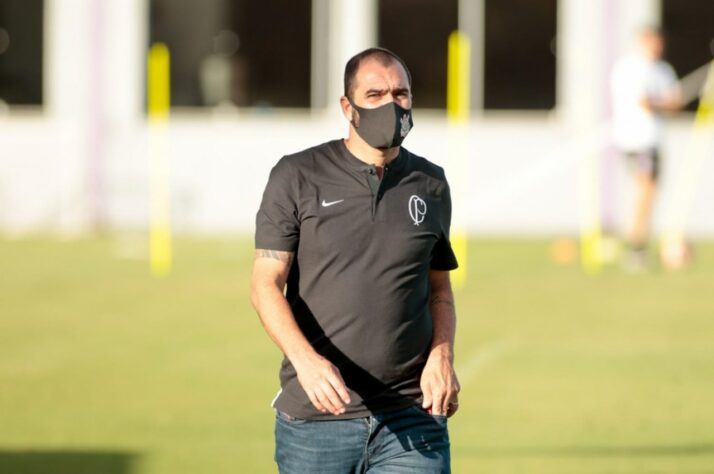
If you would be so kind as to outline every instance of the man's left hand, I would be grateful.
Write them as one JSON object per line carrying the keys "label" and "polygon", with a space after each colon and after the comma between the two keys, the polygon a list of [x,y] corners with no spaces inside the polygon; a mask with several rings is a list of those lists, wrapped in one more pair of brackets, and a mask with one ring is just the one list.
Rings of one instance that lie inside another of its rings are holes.
{"label": "man's left hand", "polygon": [[438,349],[434,349],[430,354],[422,373],[420,384],[423,395],[423,400],[422,407],[435,415],[441,415],[452,416],[458,409],[458,394],[460,390],[460,386],[456,375],[453,366],[452,358],[442,353]]}

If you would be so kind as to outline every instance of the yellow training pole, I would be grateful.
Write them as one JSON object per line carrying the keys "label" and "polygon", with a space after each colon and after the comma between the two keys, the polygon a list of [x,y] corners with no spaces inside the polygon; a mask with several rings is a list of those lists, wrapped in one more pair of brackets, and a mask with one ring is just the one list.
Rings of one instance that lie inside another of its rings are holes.
{"label": "yellow training pole", "polygon": [[600,163],[595,152],[591,151],[588,156],[584,157],[579,168],[579,203],[580,225],[580,244],[581,266],[584,271],[589,274],[598,274],[602,268],[602,229],[600,215]]}
{"label": "yellow training pole", "polygon": [[149,238],[150,266],[153,276],[164,277],[170,273],[172,260],[170,209],[170,192],[168,162],[168,126],[170,103],[170,56],[167,46],[162,43],[155,43],[149,50],[147,65],[147,89],[149,124],[149,160],[150,226]]}
{"label": "yellow training pole", "polygon": [[454,164],[454,178],[452,187],[457,205],[451,238],[452,246],[459,263],[459,268],[451,273],[452,282],[455,288],[464,287],[468,274],[468,241],[465,220],[459,210],[458,204],[465,203],[464,194],[468,172],[467,149],[467,142],[470,113],[470,41],[467,35],[458,31],[453,31],[448,39],[447,92],[447,114],[449,130],[449,162]]}
{"label": "yellow training pole", "polygon": [[447,82],[447,111],[450,124],[467,124],[470,117],[470,41],[467,35],[458,31],[453,31],[448,38],[448,59]]}

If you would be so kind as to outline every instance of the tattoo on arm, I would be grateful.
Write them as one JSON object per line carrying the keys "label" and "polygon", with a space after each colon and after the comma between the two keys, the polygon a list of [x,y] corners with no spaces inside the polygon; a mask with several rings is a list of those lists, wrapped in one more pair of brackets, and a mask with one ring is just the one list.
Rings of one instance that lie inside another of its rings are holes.
{"label": "tattoo on arm", "polygon": [[280,261],[289,265],[292,263],[294,256],[294,252],[285,251],[281,251],[266,249],[255,249],[255,259],[262,258],[268,258]]}
{"label": "tattoo on arm", "polygon": [[449,306],[454,307],[454,303],[453,300],[440,296],[436,295],[438,296],[433,297],[430,302],[430,305],[445,304]]}

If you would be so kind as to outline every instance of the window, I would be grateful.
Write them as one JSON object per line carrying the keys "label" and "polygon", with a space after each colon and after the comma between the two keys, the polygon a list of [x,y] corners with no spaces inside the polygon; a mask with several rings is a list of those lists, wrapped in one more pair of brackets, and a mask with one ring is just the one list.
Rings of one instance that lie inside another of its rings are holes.
{"label": "window", "polygon": [[414,107],[442,109],[446,107],[447,61],[447,47],[449,34],[458,28],[458,0],[380,0],[378,12],[378,44],[393,51],[405,61],[409,68],[413,78],[413,85]]}
{"label": "window", "polygon": [[552,109],[556,102],[556,73],[555,40],[557,25],[556,0],[485,0],[485,22],[484,109]]}
{"label": "window", "polygon": [[[665,32],[667,44],[665,55],[667,61],[671,63],[680,76],[686,75],[714,58],[714,2],[704,2],[697,0],[662,0],[662,25]],[[695,110],[698,100],[688,106],[688,110]]]}
{"label": "window", "polygon": [[270,2],[249,0],[214,0],[197,2],[193,0],[151,0],[150,23],[150,42],[165,42],[171,53],[171,72],[172,106],[212,106],[222,104],[257,107],[310,107],[311,0],[274,0]]}
{"label": "window", "polygon": [[42,58],[43,30],[43,0],[0,0],[0,104],[5,103],[11,105],[41,105],[43,100],[42,88],[43,78]]}

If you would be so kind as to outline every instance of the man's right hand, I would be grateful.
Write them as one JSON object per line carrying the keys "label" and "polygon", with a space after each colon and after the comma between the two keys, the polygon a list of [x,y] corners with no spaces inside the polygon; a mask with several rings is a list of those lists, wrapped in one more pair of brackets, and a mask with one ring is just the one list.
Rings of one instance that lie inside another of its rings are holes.
{"label": "man's right hand", "polygon": [[251,300],[258,313],[267,332],[288,358],[296,369],[299,382],[315,408],[324,413],[329,412],[337,416],[345,412],[345,405],[350,403],[349,393],[339,371],[331,362],[314,351],[297,324],[283,292],[294,257],[294,252],[265,249],[256,249],[252,280]]}
{"label": "man's right hand", "polygon": [[338,369],[327,359],[315,353],[298,361],[291,361],[297,372],[298,380],[316,409],[324,413],[329,412],[336,416],[345,412],[345,405],[350,403],[350,397],[343,379]]}

